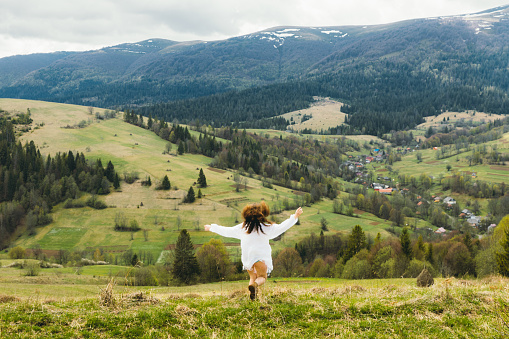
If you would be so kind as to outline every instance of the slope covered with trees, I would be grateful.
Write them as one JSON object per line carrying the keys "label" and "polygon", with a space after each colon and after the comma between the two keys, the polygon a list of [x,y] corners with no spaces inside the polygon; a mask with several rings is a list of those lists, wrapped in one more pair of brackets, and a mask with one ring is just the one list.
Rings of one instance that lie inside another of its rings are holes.
{"label": "slope covered with trees", "polygon": [[0,247],[6,246],[16,232],[20,229],[33,233],[36,227],[50,223],[52,219],[50,212],[53,206],[64,201],[77,199],[83,191],[94,194],[107,194],[116,175],[113,164],[109,162],[105,169],[100,160],[93,162],[87,161],[83,153],[75,154],[71,151],[44,158],[33,142],[23,145],[16,140],[12,122],[4,122],[0,130],[0,193]]}

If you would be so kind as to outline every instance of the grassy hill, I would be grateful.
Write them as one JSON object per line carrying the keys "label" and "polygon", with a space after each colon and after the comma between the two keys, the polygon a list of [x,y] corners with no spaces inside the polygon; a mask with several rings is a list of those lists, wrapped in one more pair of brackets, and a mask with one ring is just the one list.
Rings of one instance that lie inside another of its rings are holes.
{"label": "grassy hill", "polygon": [[414,279],[352,280],[313,278],[270,279],[262,288],[259,299],[254,302],[248,300],[246,282],[228,282],[180,287],[135,287],[112,283],[121,279],[110,280],[109,275],[116,275],[115,266],[103,267],[85,267],[79,276],[67,269],[46,269],[37,277],[22,277],[16,268],[4,269],[0,281],[2,288],[0,295],[0,335],[4,338],[61,337],[138,337],[142,338],[167,337],[216,337],[220,338],[245,337],[292,338],[298,337],[387,338],[403,337],[420,338],[502,338],[509,336],[509,310],[507,286],[508,279],[492,277],[481,280],[435,279],[435,284],[429,288],[416,288]]}
{"label": "grassy hill", "polygon": [[[179,229],[189,229],[194,244],[199,245],[218,235],[202,231],[203,225],[209,223],[233,225],[241,220],[240,212],[245,204],[263,199],[271,206],[278,200],[295,199],[298,193],[282,187],[266,188],[256,178],[247,178],[247,185],[236,191],[232,172],[209,168],[211,159],[200,155],[187,154],[177,157],[175,144],[170,154],[163,154],[167,142],[146,130],[123,122],[120,113],[116,119],[96,120],[87,107],[35,101],[0,99],[0,108],[10,112],[25,112],[29,108],[36,127],[21,136],[22,143],[33,139],[44,155],[72,151],[82,152],[90,159],[101,158],[104,165],[111,160],[119,174],[126,172],[137,172],[141,180],[150,175],[154,184],[150,187],[141,186],[139,181],[130,185],[123,182],[120,190],[101,197],[110,208],[98,211],[90,208],[68,209],[59,206],[52,211],[54,221],[49,225],[38,228],[35,236],[21,235],[14,244],[27,248],[39,246],[51,257],[57,250],[93,250],[100,247],[108,253],[118,254],[128,249],[151,252],[156,259],[177,240]],[[275,250],[290,246],[300,239],[312,233],[320,233],[321,218],[326,218],[330,232],[349,232],[354,225],[360,224],[363,229],[374,236],[379,232],[384,236],[391,223],[366,213],[359,213],[357,218],[332,213],[332,201],[326,200],[306,208],[300,225],[293,228],[278,242],[273,245]],[[200,167],[204,170],[209,186],[201,191],[205,196],[192,204],[179,204],[180,200],[197,180]],[[113,229],[115,217],[119,212],[130,220],[136,220],[143,230],[132,235],[128,232],[117,232]],[[173,187],[171,191],[157,191],[154,186],[167,174]],[[238,244],[234,239],[223,239],[233,257],[239,255]],[[61,128],[68,125],[76,125],[81,121],[88,121],[85,128]],[[291,211],[274,216],[279,222],[288,217]],[[92,111],[102,113],[101,108]]]}

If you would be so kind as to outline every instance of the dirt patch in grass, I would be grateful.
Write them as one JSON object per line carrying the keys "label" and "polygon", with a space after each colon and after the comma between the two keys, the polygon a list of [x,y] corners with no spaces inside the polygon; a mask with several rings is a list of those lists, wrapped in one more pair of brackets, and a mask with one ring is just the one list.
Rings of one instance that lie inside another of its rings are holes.
{"label": "dirt patch in grass", "polygon": [[[42,249],[41,252],[48,258],[55,257],[59,254],[59,250],[48,250]],[[26,253],[29,257],[34,255],[32,249],[26,249]]]}
{"label": "dirt patch in grass", "polygon": [[239,202],[246,201],[249,199],[245,197],[239,197],[237,198],[228,198],[220,200],[219,202],[225,204],[234,203]]}
{"label": "dirt patch in grass", "polygon": [[425,164],[435,164],[439,162],[440,161],[435,160],[433,161],[426,161]]}
{"label": "dirt patch in grass", "polygon": [[10,302],[19,301],[20,299],[16,297],[7,295],[0,295],[0,303],[6,303]]}
{"label": "dirt patch in grass", "polygon": [[504,174],[492,173],[488,172],[487,175],[500,176],[504,177],[508,177],[509,176],[508,174]]}
{"label": "dirt patch in grass", "polygon": [[207,171],[208,170],[219,173],[226,173],[227,171],[215,168],[209,167],[207,167]]}
{"label": "dirt patch in grass", "polygon": [[[239,186],[240,191],[241,190],[245,190],[245,189],[249,190],[254,188],[250,186],[246,186],[242,184],[242,185]],[[229,186],[235,188],[237,187],[237,184],[234,184],[232,185]]]}
{"label": "dirt patch in grass", "polygon": [[377,172],[386,172],[389,170],[385,169],[381,169],[377,170]]}
{"label": "dirt patch in grass", "polygon": [[375,226],[376,226],[382,223],[374,221],[369,224]]}
{"label": "dirt patch in grass", "polygon": [[[236,247],[240,246],[240,243],[223,243],[224,246],[229,247]],[[174,244],[169,244],[163,249],[166,250],[175,250],[176,245]],[[192,246],[196,249],[201,247],[203,245],[201,244],[195,244]]]}
{"label": "dirt patch in grass", "polygon": [[503,166],[490,166],[490,169],[495,170],[509,171],[509,167]]}
{"label": "dirt patch in grass", "polygon": [[364,214],[367,212],[358,209],[354,209],[354,213],[360,215]]}
{"label": "dirt patch in grass", "polygon": [[305,195],[306,192],[298,191],[291,191],[291,193],[292,193],[299,196]]}

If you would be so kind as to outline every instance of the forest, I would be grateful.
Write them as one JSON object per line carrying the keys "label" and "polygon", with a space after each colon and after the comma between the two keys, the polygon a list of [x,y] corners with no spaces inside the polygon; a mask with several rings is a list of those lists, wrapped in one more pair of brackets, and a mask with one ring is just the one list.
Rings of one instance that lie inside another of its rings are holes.
{"label": "forest", "polygon": [[[444,74],[439,77],[432,70],[416,71],[410,66],[395,62],[387,61],[383,63],[367,62],[344,68],[338,72],[310,78],[256,88],[230,92],[194,99],[189,99],[135,108],[133,112],[147,117],[150,115],[166,121],[177,121],[183,123],[191,123],[196,120],[217,127],[241,124],[243,128],[255,128],[258,124],[257,120],[273,117],[292,111],[309,107],[313,96],[330,97],[347,104],[341,110],[349,115],[345,121],[349,126],[348,134],[368,134],[381,136],[386,133],[414,128],[418,124],[424,122],[423,117],[437,115],[447,110],[454,111],[475,110],[483,112],[502,114],[509,112],[509,99],[504,91],[489,87],[490,80],[501,82],[501,88],[508,88],[508,84],[499,78],[493,79],[494,74],[488,74],[484,67],[472,70],[469,64],[459,64],[451,74]],[[448,76],[455,78],[455,82],[445,82],[440,78]],[[343,133],[344,129],[337,128],[329,133]],[[465,61],[469,58],[456,56]]]}
{"label": "forest", "polygon": [[44,158],[32,141],[23,145],[16,140],[13,123],[5,120],[0,128],[0,191],[0,248],[7,246],[11,240],[11,236],[22,230],[34,235],[36,226],[49,224],[53,220],[50,214],[52,207],[59,203],[69,200],[73,201],[79,199],[82,192],[97,194],[109,194],[111,185],[118,176],[111,161],[104,167],[100,159],[96,161],[88,161],[82,152],[75,154],[71,151]]}

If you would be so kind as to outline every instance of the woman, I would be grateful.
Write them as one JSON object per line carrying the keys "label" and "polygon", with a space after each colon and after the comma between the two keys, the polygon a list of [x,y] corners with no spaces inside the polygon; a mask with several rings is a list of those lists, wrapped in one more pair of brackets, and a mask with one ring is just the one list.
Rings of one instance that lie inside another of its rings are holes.
{"label": "woman", "polygon": [[248,271],[250,277],[249,286],[250,297],[253,301],[256,297],[258,286],[263,285],[273,268],[270,245],[269,240],[275,238],[283,233],[295,224],[303,211],[300,206],[291,217],[280,224],[276,224],[266,219],[270,213],[268,205],[263,201],[260,203],[256,203],[245,206],[242,211],[242,215],[244,222],[233,227],[225,227],[214,224],[204,226],[205,230],[213,232],[226,237],[236,238],[241,240],[242,261],[244,269]]}

